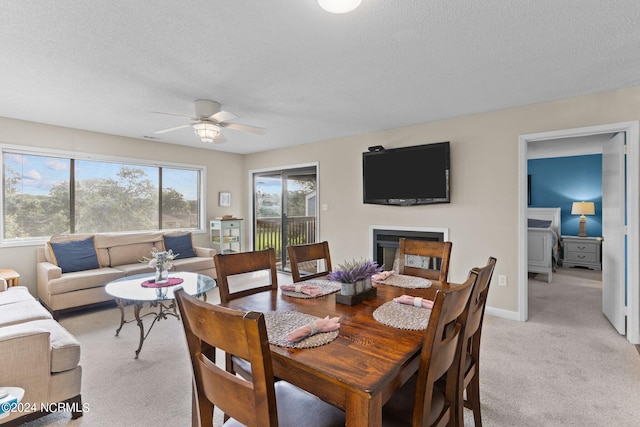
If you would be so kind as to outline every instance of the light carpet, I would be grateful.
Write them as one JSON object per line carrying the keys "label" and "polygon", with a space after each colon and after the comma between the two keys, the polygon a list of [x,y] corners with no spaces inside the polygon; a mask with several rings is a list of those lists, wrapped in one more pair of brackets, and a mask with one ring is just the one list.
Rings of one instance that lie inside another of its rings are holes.
{"label": "light carpet", "polygon": [[[576,286],[529,279],[529,322],[519,322],[486,316],[483,331],[481,359],[481,394],[484,426],[636,426],[640,417],[640,357],[634,346],[616,333],[601,313],[601,291],[588,286]],[[82,345],[83,398],[90,410],[77,420],[71,420],[67,413],[52,414],[27,424],[28,427],[51,426],[85,427],[102,426],[165,426],[188,427],[191,421],[191,373],[181,323],[172,317],[155,325],[144,345],[139,360],[133,360],[138,341],[138,330],[135,324],[127,324],[118,338],[113,335],[119,320],[119,311],[113,308],[78,313],[64,317],[61,323],[78,337]],[[465,427],[474,425],[469,410],[465,412]],[[209,293],[209,301],[217,301],[218,295],[216,290]],[[220,425],[219,416],[215,424]]]}

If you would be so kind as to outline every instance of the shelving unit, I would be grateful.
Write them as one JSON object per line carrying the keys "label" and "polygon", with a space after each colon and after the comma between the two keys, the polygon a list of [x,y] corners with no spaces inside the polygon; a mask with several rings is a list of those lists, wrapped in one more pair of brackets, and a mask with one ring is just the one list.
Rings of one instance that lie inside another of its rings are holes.
{"label": "shelving unit", "polygon": [[242,219],[234,219],[210,220],[210,246],[218,253],[224,254],[225,253],[242,252]]}

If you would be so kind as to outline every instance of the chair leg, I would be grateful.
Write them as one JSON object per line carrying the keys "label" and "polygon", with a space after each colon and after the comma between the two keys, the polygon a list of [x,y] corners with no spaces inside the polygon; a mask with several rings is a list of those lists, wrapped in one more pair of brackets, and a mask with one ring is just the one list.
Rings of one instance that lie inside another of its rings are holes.
{"label": "chair leg", "polygon": [[466,389],[467,395],[467,400],[464,406],[467,406],[471,408],[473,412],[475,427],[482,427],[481,413],[480,408],[480,399],[479,380],[479,376],[476,374],[471,380]]}

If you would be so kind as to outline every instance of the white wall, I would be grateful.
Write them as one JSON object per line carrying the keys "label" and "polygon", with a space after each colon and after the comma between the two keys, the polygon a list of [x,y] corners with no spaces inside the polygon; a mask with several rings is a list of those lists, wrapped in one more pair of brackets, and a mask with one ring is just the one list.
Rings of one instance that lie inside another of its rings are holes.
{"label": "white wall", "polygon": [[[640,119],[640,87],[474,115],[351,137],[331,140],[284,149],[246,155],[245,168],[249,170],[319,161],[319,204],[327,204],[329,210],[320,212],[320,238],[329,241],[333,259],[337,263],[356,257],[369,257],[369,224],[448,228],[453,246],[449,280],[459,283],[465,279],[470,268],[484,264],[489,256],[497,257],[496,276],[505,274],[508,279],[508,287],[499,287],[493,283],[487,304],[496,312],[515,319],[518,308],[518,214],[518,136],[522,134],[636,120]],[[362,201],[362,180],[361,153],[376,144],[391,148],[451,140],[451,190],[452,200],[450,204],[407,207],[364,205]]]}
{"label": "white wall", "polygon": [[[28,146],[60,150],[71,152],[96,153],[113,156],[154,160],[206,166],[206,214],[207,222],[217,216],[228,214],[239,215],[247,209],[242,202],[246,199],[240,195],[246,190],[242,184],[243,172],[243,156],[224,152],[180,146],[153,141],[142,140],[89,132],[23,121],[0,118],[0,144]],[[21,275],[20,283],[28,287],[33,295],[37,295],[35,262],[36,258],[36,248],[32,246],[0,247],[0,268],[12,268]],[[232,195],[232,206],[223,208],[218,206],[218,191],[230,191]],[[209,247],[208,228],[206,233],[194,234],[194,241],[201,246]]]}
{"label": "white wall", "polygon": [[[508,287],[491,286],[488,304],[494,311],[510,316],[518,309],[518,155],[518,136],[522,134],[629,121],[640,119],[640,87],[626,89],[480,114],[253,154],[244,156],[74,130],[8,119],[0,119],[0,143],[17,144],[84,152],[92,152],[131,157],[206,165],[207,169],[207,219],[227,213],[250,219],[250,185],[247,179],[250,170],[319,162],[319,204],[328,204],[328,210],[320,212],[320,237],[329,241],[335,263],[356,257],[369,257],[369,224],[448,228],[453,245],[450,279],[456,283],[465,279],[470,268],[484,264],[490,255],[498,258],[495,275],[508,275]],[[364,205],[362,201],[361,153],[374,144],[390,148],[451,140],[451,204],[408,207]],[[16,269],[22,276],[21,280],[35,295],[35,247],[0,248],[0,267]],[[232,208],[217,207],[218,191],[232,191]],[[195,236],[198,243],[207,245],[207,235]]]}

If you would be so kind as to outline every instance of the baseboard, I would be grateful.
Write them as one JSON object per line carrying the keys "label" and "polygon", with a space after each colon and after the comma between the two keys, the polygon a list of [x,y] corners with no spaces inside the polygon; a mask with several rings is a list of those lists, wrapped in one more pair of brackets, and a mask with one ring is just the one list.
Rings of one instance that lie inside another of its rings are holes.
{"label": "baseboard", "polygon": [[520,317],[518,312],[501,309],[488,306],[485,309],[485,313],[492,316],[506,319],[511,320],[520,321]]}

